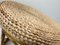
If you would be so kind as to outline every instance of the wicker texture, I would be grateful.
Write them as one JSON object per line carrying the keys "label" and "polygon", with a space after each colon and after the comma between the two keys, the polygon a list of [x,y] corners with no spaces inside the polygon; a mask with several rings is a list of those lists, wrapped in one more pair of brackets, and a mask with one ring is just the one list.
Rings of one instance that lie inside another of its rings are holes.
{"label": "wicker texture", "polygon": [[17,43],[21,44],[22,43],[24,45],[53,45],[59,41],[60,41],[60,27],[59,29],[60,26],[56,23],[51,20],[47,17],[45,16],[41,13],[40,13],[34,9],[28,6],[26,6],[22,4],[15,2],[9,1],[5,1],[1,3],[0,11],[1,9],[0,14],[0,19],[2,27],[6,33],[7,32],[12,38],[11,39],[13,38],[16,39]]}

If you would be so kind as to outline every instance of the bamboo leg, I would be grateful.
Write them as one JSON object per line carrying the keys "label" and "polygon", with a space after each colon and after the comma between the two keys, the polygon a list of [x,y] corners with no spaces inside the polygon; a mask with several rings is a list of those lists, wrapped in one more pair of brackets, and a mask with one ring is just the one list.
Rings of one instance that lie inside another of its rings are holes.
{"label": "bamboo leg", "polygon": [[13,41],[14,45],[19,45],[17,43]]}
{"label": "bamboo leg", "polygon": [[9,40],[7,37],[5,40],[5,45]]}
{"label": "bamboo leg", "polygon": [[1,43],[1,45],[5,45],[4,38],[5,40],[5,35],[2,29],[2,35],[1,40],[2,38]]}
{"label": "bamboo leg", "polygon": [[[5,38],[5,44],[9,41],[8,37],[6,40]],[[14,45],[18,45],[16,42],[12,41],[14,44]]]}

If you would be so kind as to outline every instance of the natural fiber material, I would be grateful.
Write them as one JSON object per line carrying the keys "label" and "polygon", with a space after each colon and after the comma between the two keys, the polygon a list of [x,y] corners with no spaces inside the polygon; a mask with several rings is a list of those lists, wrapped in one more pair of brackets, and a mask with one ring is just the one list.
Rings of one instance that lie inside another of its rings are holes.
{"label": "natural fiber material", "polygon": [[52,20],[45,16],[41,13],[30,7],[16,2],[9,1],[5,1],[1,3],[0,6],[0,19],[2,27],[4,31],[8,37],[10,39],[20,44],[25,45],[54,45],[58,42],[60,41],[60,27],[59,29],[60,26]]}

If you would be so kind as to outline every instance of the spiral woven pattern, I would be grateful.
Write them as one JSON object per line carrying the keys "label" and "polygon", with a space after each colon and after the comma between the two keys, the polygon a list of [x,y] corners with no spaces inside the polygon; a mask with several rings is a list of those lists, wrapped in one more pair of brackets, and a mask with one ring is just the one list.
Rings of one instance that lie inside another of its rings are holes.
{"label": "spiral woven pattern", "polygon": [[[17,40],[17,43],[21,44],[22,43],[24,45],[52,45],[59,41],[60,41],[60,30],[59,32],[60,29],[58,24],[54,22],[45,16],[42,16],[44,15],[40,13],[34,9],[28,6],[26,6],[22,4],[15,2],[9,1],[5,1],[1,3],[1,7],[0,11],[1,9],[0,14],[0,20],[3,30],[9,34],[12,38],[11,39],[13,38]],[[48,19],[52,22],[50,24],[48,20]]]}

